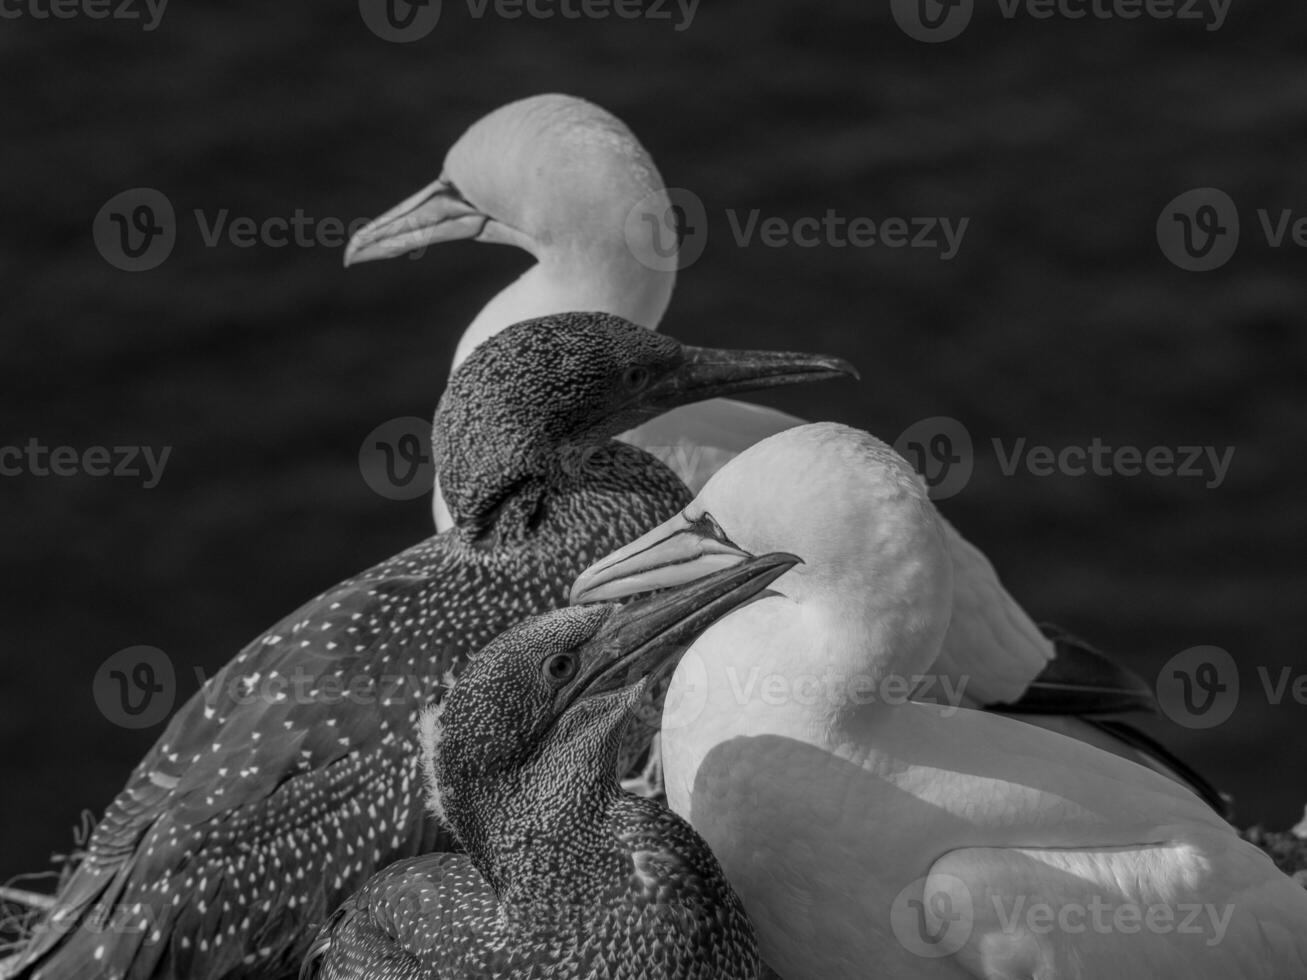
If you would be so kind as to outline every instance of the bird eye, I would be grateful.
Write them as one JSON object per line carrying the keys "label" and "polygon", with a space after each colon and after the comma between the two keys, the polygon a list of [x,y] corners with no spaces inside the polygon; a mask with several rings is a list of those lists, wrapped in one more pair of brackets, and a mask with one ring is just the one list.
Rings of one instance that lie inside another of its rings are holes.
{"label": "bird eye", "polygon": [[561,683],[569,681],[576,675],[578,668],[577,659],[571,654],[567,653],[553,654],[546,659],[543,666],[545,677],[552,682]]}
{"label": "bird eye", "polygon": [[733,544],[713,515],[709,511],[704,511],[703,515],[690,521],[698,532],[723,543]]}
{"label": "bird eye", "polygon": [[624,373],[622,379],[623,385],[628,389],[632,391],[638,391],[643,389],[647,385],[650,378],[650,373],[648,369],[643,367],[630,367]]}

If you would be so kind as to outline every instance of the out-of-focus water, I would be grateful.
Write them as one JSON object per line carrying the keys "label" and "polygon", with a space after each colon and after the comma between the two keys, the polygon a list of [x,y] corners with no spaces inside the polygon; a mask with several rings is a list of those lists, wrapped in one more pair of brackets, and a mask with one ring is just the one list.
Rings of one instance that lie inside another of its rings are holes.
{"label": "out-of-focus water", "polygon": [[[822,349],[854,359],[864,382],[776,394],[769,402],[797,413],[861,425],[891,439],[915,420],[940,414],[961,420],[978,446],[972,481],[942,508],[990,556],[1028,610],[1092,638],[1149,676],[1188,646],[1218,644],[1240,661],[1243,697],[1229,722],[1201,732],[1160,720],[1148,727],[1237,795],[1240,819],[1287,826],[1307,800],[1301,753],[1307,706],[1266,698],[1259,671],[1307,673],[1302,443],[1307,432],[1307,254],[1263,240],[1254,209],[1307,208],[1307,67],[1293,36],[1307,24],[1302,6],[1240,1],[1219,32],[1179,23],[1006,20],[983,2],[962,38],[935,46],[907,39],[882,3],[711,3],[681,32],[668,22],[475,19],[463,3],[447,3],[436,31],[415,45],[386,44],[368,31],[351,2],[234,5],[195,1],[168,7],[156,31],[114,20],[0,21],[0,79],[4,79],[0,331],[4,444],[172,446],[163,480],[3,477],[0,697],[4,799],[0,824],[0,878],[39,867],[68,844],[81,809],[102,810],[161,729],[122,730],[96,708],[91,680],[107,656],[138,643],[162,648],[177,668],[179,700],[253,636],[310,595],[429,533],[427,503],[387,501],[368,490],[355,463],[362,437],[387,418],[432,413],[461,326],[528,259],[507,250],[458,243],[410,260],[342,270],[340,248],[206,245],[196,216],[358,218],[384,210],[436,175],[446,146],[478,115],[514,97],[556,89],[594,98],[626,119],[652,150],[669,184],[694,190],[708,207],[709,244],[680,282],[665,329],[696,343]],[[1113,446],[1235,446],[1229,477],[1215,490],[1192,478],[1004,475],[990,440],[1065,447],[1099,438]],[[926,249],[737,246],[727,209],[740,216],[967,216],[966,239],[951,262]],[[1166,201],[1207,184],[1228,190],[1244,214],[1244,242],[1227,267],[1201,276],[1176,269],[1159,252],[1153,227]],[[178,246],[162,267],[134,275],[111,268],[94,249],[90,223],[111,195],[139,185],[163,190],[178,213]]]}

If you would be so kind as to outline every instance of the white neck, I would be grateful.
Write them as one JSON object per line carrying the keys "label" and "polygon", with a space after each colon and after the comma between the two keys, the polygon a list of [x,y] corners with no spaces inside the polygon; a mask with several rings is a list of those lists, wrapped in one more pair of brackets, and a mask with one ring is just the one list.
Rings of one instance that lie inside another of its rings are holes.
{"label": "white neck", "polygon": [[[739,737],[782,736],[825,748],[841,745],[906,701],[919,676],[927,673],[937,656],[947,624],[948,576],[905,574],[904,593],[882,581],[866,592],[856,586],[861,609],[833,597],[800,601],[775,596],[739,609],[704,633],[678,667],[669,686],[663,720],[662,753],[669,801],[678,813],[689,804],[691,783],[706,755],[718,744]],[[943,581],[928,585],[926,575]],[[786,592],[783,578],[776,589]]]}
{"label": "white neck", "polygon": [[526,319],[566,312],[604,312],[618,315],[639,325],[656,330],[666,310],[675,283],[675,272],[656,272],[637,261],[621,242],[604,249],[594,248],[585,253],[558,254],[546,248],[538,251],[540,261],[496,295],[483,308],[461,338],[451,367],[456,368],[476,346],[513,323]]}

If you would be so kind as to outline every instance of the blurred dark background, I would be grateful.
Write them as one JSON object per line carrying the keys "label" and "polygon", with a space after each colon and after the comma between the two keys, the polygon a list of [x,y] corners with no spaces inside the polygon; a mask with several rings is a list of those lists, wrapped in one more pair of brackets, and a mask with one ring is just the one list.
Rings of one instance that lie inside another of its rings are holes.
{"label": "blurred dark background", "polygon": [[[127,731],[96,707],[94,675],[114,652],[142,643],[164,650],[177,670],[177,703],[247,641],[307,597],[430,533],[428,502],[388,500],[367,488],[356,461],[362,438],[387,418],[431,415],[462,327],[530,259],[510,250],[459,242],[421,258],[341,269],[341,248],[205,245],[191,213],[353,219],[381,212],[437,175],[446,148],[476,117],[510,99],[555,89],[593,98],[625,119],[651,150],[669,184],[699,193],[711,217],[707,251],[681,278],[665,328],[696,343],[831,350],[858,362],[864,381],[777,394],[770,403],[810,417],[844,420],[892,439],[915,420],[942,414],[962,421],[978,445],[974,477],[943,509],[990,556],[1029,611],[1092,638],[1152,679],[1167,659],[1195,644],[1221,645],[1239,661],[1245,693],[1229,723],[1201,732],[1160,720],[1148,726],[1237,796],[1239,822],[1289,826],[1307,801],[1307,706],[1267,704],[1256,670],[1307,672],[1302,443],[1307,432],[1307,254],[1263,241],[1254,209],[1307,209],[1307,7],[1237,0],[1219,31],[1188,21],[1004,18],[986,1],[957,40],[924,45],[897,28],[886,2],[793,3],[708,0],[682,32],[671,21],[479,19],[449,0],[434,32],[412,45],[382,41],[345,0],[252,5],[175,0],[152,32],[120,19],[0,19],[5,147],[0,168],[4,445],[174,447],[161,482],[147,491],[136,478],[0,477],[4,532],[0,682],[0,877],[47,867],[86,808],[99,814],[163,726]],[[969,216],[971,225],[954,261],[924,250],[736,247],[724,209],[776,215]],[[1230,476],[1217,490],[1186,478],[1003,475],[988,440],[1081,446],[1096,436],[1115,446],[1235,445]],[[1232,261],[1212,273],[1182,272],[1161,254],[1153,229],[1163,206],[1186,189],[1211,185],[1229,192],[1243,213],[1244,238]],[[120,272],[96,252],[91,221],[115,193],[143,185],[166,193],[179,217],[177,248],[158,269]]]}

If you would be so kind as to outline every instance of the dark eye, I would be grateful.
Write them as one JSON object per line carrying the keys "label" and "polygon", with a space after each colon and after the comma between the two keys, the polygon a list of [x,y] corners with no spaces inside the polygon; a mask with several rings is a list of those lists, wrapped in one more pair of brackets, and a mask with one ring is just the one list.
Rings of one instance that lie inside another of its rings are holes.
{"label": "dark eye", "polygon": [[692,524],[698,532],[723,543],[732,543],[713,515],[709,511],[705,511],[700,517],[692,520]]}
{"label": "dark eye", "polygon": [[577,673],[578,665],[576,657],[569,653],[553,654],[544,661],[543,668],[545,677],[552,682],[563,683],[572,679]]}
{"label": "dark eye", "polygon": [[623,384],[628,390],[635,391],[641,390],[648,384],[650,377],[650,372],[647,368],[641,367],[632,367],[627,369],[623,374],[622,380]]}

